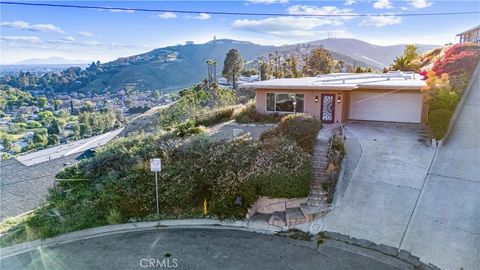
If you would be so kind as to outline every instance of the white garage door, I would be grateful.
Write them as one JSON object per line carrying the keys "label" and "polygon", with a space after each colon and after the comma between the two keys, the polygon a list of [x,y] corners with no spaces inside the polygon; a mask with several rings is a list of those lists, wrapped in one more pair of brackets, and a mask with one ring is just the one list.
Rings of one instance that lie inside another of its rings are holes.
{"label": "white garage door", "polygon": [[418,92],[414,93],[396,92],[391,92],[386,91],[382,92],[351,92],[350,119],[355,120],[387,121],[394,122],[398,122],[421,123],[422,94]]}

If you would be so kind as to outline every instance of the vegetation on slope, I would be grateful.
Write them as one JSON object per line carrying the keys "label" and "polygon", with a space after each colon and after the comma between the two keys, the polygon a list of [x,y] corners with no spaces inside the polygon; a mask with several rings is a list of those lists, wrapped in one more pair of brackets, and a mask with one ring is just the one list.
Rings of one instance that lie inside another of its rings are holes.
{"label": "vegetation on slope", "polygon": [[435,50],[419,57],[417,61],[423,70],[422,73],[425,76],[427,85],[423,90],[426,94],[426,98],[429,105],[428,120],[430,133],[433,138],[439,140],[443,138],[449,126],[450,119],[461,97],[467,86],[475,67],[480,61],[480,45],[472,44],[458,44],[445,47],[439,50]]}
{"label": "vegetation on slope", "polygon": [[[11,222],[2,229],[10,231],[0,238],[0,244],[5,245],[42,237],[49,237],[76,230],[113,223],[164,218],[202,217],[203,203],[205,199],[208,204],[208,215],[221,218],[242,218],[258,196],[281,197],[303,197],[308,195],[309,185],[313,174],[310,156],[297,144],[304,141],[294,137],[293,141],[287,136],[265,138],[261,141],[255,141],[248,137],[241,137],[231,141],[214,142],[204,135],[179,137],[172,133],[158,133],[154,135],[137,134],[115,140],[100,149],[95,156],[61,172],[57,177],[70,180],[61,182],[52,190],[48,199],[48,203],[18,224]],[[155,216],[155,184],[152,174],[149,170],[149,158],[162,157],[162,171],[159,176],[160,186],[160,217]],[[292,128],[285,129],[291,131],[301,121],[305,121],[304,126],[312,124],[310,118],[298,116],[285,121],[285,126],[292,124]],[[239,206],[234,205],[236,196],[242,196],[243,204]],[[315,136],[319,129],[309,129],[309,137]]]}

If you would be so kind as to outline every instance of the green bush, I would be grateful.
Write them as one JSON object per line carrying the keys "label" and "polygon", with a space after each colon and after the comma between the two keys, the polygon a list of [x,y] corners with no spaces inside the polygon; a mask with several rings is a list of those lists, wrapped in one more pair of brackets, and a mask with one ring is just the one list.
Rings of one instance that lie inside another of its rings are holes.
{"label": "green bush", "polygon": [[114,225],[115,224],[119,224],[123,222],[121,214],[119,210],[114,208],[110,210],[108,215],[106,219],[107,219],[108,224]]}
{"label": "green bush", "polygon": [[184,137],[192,135],[201,134],[205,132],[204,127],[200,126],[197,126],[196,122],[193,120],[188,120],[176,126],[175,131],[175,135],[179,137]]}
{"label": "green bush", "polygon": [[312,153],[316,142],[316,138],[319,131],[321,127],[321,123],[315,119],[311,116],[306,114],[291,114],[283,117],[281,121],[276,128],[273,129],[266,132],[260,136],[260,140],[264,140],[273,137],[282,136],[295,142],[307,153]]}
{"label": "green bush", "polygon": [[207,126],[207,127],[212,125],[230,120],[234,111],[234,108],[223,108],[217,110],[200,115],[195,117],[195,121],[197,125]]}
{"label": "green bush", "polygon": [[450,119],[453,113],[453,111],[446,109],[436,109],[438,110],[431,111],[429,114],[429,120],[428,118],[430,135],[434,138],[438,140],[442,139],[447,131],[449,126]]}
{"label": "green bush", "polygon": [[280,121],[282,117],[280,115],[270,114],[262,114],[257,112],[256,109],[255,101],[252,101],[248,102],[244,109],[240,111],[233,116],[237,123],[253,123],[257,122],[266,123],[275,123]]}

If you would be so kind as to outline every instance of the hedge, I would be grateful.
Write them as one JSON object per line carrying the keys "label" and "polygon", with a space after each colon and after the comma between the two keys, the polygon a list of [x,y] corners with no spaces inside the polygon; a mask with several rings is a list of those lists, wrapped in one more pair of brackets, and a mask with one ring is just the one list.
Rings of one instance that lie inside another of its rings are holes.
{"label": "hedge", "polygon": [[453,113],[453,111],[446,109],[438,109],[430,112],[428,121],[429,125],[429,129],[430,135],[434,138],[438,140],[442,139],[444,135],[447,131],[449,126],[450,119]]}
{"label": "hedge", "polygon": [[306,114],[291,114],[283,117],[281,121],[276,128],[269,130],[265,132],[260,136],[260,140],[264,140],[268,138],[282,136],[297,143],[304,151],[308,153],[312,153],[316,143],[316,138],[318,133],[321,128],[321,122],[315,119],[311,116]]}

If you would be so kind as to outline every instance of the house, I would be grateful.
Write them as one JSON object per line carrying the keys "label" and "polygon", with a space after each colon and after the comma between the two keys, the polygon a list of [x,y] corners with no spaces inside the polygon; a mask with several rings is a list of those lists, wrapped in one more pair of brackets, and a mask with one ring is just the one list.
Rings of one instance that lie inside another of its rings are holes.
{"label": "house", "polygon": [[372,73],[337,73],[312,77],[277,79],[244,84],[244,87],[253,87],[256,92],[256,108],[259,113],[267,114],[272,113],[281,114],[298,112],[310,114],[325,123],[344,122],[348,120],[360,120],[417,123],[425,123],[427,116],[427,110],[421,89],[426,85],[421,75],[413,73],[391,72],[382,74]]}
{"label": "house", "polygon": [[457,36],[459,37],[459,43],[467,43],[467,42],[471,43],[480,44],[480,25],[463,32],[456,35]]}

